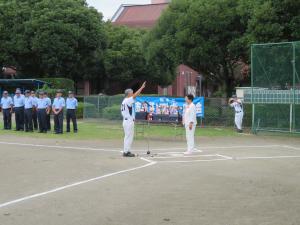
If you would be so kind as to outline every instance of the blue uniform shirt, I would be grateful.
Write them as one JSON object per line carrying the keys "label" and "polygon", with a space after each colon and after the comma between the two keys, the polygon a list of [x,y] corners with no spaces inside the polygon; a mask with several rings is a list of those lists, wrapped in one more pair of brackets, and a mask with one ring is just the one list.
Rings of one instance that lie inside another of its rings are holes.
{"label": "blue uniform shirt", "polygon": [[51,99],[48,97],[45,98],[47,101],[48,106],[51,106],[52,104]]}
{"label": "blue uniform shirt", "polygon": [[24,95],[20,95],[20,96],[15,95],[14,98],[14,107],[24,107],[25,101],[25,96]]}
{"label": "blue uniform shirt", "polygon": [[47,109],[45,108],[49,107],[47,99],[43,98],[38,98],[37,101],[37,108],[40,109]]}
{"label": "blue uniform shirt", "polygon": [[37,103],[38,99],[37,97],[32,97],[32,102],[34,107],[37,107]]}
{"label": "blue uniform shirt", "polygon": [[24,103],[25,109],[32,109],[33,107],[33,98],[29,96],[30,97],[25,97]]}
{"label": "blue uniform shirt", "polygon": [[59,98],[55,98],[52,106],[56,109],[64,108],[65,106],[65,99],[61,97]]}
{"label": "blue uniform shirt", "polygon": [[66,103],[66,108],[69,109],[76,109],[78,107],[78,103],[77,99],[73,97],[74,98],[67,98]]}
{"label": "blue uniform shirt", "polygon": [[13,106],[13,101],[11,97],[7,96],[9,97],[2,97],[1,100],[0,105],[2,108],[3,109],[7,109],[11,108],[12,104]]}

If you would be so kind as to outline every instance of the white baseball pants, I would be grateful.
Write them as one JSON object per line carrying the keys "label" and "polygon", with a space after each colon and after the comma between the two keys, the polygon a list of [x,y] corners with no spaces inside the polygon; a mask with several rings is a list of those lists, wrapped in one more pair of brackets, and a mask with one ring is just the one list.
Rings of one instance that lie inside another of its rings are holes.
{"label": "white baseball pants", "polygon": [[194,124],[191,130],[189,129],[189,125],[185,125],[186,133],[187,149],[188,152],[192,152],[195,148],[195,140],[194,142],[195,130],[196,126]]}
{"label": "white baseball pants", "polygon": [[239,112],[241,113],[235,113],[235,124],[237,128],[237,129],[242,130],[243,115],[243,112]]}
{"label": "white baseball pants", "polygon": [[124,153],[130,152],[131,150],[132,145],[134,138],[134,121],[130,120],[123,120],[124,137]]}

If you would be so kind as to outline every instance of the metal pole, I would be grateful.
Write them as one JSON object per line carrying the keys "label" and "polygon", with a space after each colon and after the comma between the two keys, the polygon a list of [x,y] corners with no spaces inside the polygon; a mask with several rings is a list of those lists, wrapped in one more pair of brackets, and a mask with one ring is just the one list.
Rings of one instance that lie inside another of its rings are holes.
{"label": "metal pole", "polygon": [[293,128],[293,104],[290,104],[290,132],[292,132]]}
{"label": "metal pole", "polygon": [[253,73],[254,75],[253,70],[253,45],[251,45],[251,95],[252,111],[252,131],[254,131],[255,127],[255,106],[253,97],[254,95],[253,88],[254,82]]}
{"label": "metal pole", "polygon": [[297,43],[293,42],[293,71],[293,101],[292,110],[294,109],[294,111],[292,111],[292,128],[294,131],[295,127],[295,123],[296,121],[295,114],[296,114],[295,110],[295,106],[296,102],[295,103],[296,91],[296,44]]}

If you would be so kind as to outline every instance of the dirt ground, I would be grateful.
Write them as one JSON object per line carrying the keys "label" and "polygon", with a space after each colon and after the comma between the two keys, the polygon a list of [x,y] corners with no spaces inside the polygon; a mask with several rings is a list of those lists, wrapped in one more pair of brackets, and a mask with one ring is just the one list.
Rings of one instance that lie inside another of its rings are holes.
{"label": "dirt ground", "polygon": [[[198,138],[197,143],[198,152],[188,156],[181,154],[185,149],[185,141],[173,141],[137,140],[134,145],[134,152],[141,156],[130,159],[121,158],[122,141],[75,141],[46,139],[17,138],[10,136],[0,136],[0,225],[168,225],[300,225],[300,139],[296,138],[243,135],[239,137]],[[153,157],[144,154],[149,148]]]}

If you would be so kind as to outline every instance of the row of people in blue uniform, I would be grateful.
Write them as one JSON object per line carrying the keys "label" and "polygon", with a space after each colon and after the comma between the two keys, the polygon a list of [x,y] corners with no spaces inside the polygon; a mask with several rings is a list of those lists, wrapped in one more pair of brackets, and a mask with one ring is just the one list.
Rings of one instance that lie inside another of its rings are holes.
{"label": "row of people in blue uniform", "polygon": [[40,133],[46,133],[51,130],[51,125],[50,116],[52,111],[54,118],[54,130],[56,134],[62,134],[63,130],[64,108],[66,108],[66,116],[67,124],[66,131],[70,133],[70,122],[72,121],[73,125],[73,129],[75,133],[78,131],[76,114],[76,110],[78,106],[78,101],[74,96],[73,92],[70,91],[66,100],[62,97],[62,90],[57,90],[55,100],[51,101],[46,92],[40,91],[38,93],[38,97],[36,97],[36,93],[33,91],[26,90],[23,96],[20,89],[17,89],[13,98],[10,97],[7,91],[4,91],[0,102],[0,106],[3,113],[4,129],[9,131],[12,127],[11,122],[12,113],[15,113],[16,131],[21,131],[32,132],[35,128],[35,130],[39,130]]}

